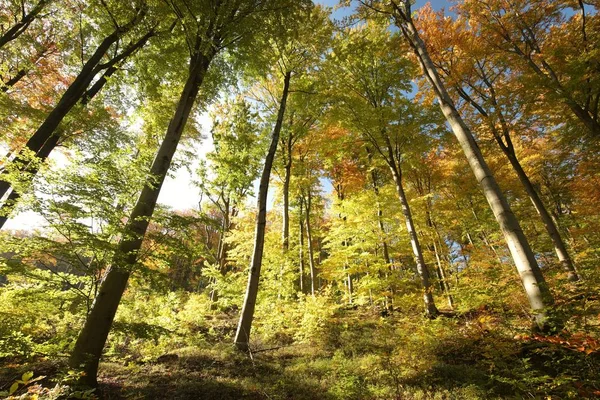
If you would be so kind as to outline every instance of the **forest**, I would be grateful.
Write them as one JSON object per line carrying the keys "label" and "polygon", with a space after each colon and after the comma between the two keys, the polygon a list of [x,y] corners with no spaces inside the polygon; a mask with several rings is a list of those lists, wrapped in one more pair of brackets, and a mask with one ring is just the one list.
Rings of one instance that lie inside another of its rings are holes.
{"label": "forest", "polygon": [[600,0],[589,0],[323,0],[0,0],[0,399],[416,399],[600,399]]}

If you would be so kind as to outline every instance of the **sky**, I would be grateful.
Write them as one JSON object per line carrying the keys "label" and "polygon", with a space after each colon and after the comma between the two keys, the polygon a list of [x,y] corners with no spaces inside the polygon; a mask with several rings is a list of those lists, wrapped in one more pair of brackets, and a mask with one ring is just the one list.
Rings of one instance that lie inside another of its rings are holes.
{"label": "sky", "polygon": [[[197,209],[200,198],[199,189],[192,184],[196,177],[186,169],[182,168],[176,171],[172,171],[165,181],[159,196],[158,202],[175,210]],[[19,214],[8,220],[3,229],[10,230],[33,230],[45,225],[44,219],[39,215],[31,211],[27,211]],[[202,132],[205,139],[194,148],[198,158],[204,158],[207,152],[212,151],[212,143],[209,132],[212,126],[208,113],[203,113],[198,119],[202,128]],[[431,3],[434,9],[448,8],[452,5],[450,1],[444,0],[432,0]],[[352,8],[345,8],[334,11],[333,17],[339,19],[352,13]],[[338,4],[339,0],[314,0],[317,3],[332,7]],[[321,184],[325,192],[332,191],[330,182],[322,180]],[[417,0],[413,8],[416,9],[426,4],[426,0]],[[50,156],[57,164],[61,164],[60,155]],[[191,170],[195,170],[200,160],[195,160]],[[270,191],[270,203],[272,204],[273,192],[272,187]]]}

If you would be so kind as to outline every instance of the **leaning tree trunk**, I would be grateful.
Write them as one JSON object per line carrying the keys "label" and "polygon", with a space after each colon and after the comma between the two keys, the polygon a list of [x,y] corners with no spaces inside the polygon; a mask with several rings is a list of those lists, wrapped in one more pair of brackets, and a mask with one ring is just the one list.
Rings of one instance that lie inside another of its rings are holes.
{"label": "leaning tree trunk", "polygon": [[[27,175],[26,179],[31,181],[37,173],[39,169],[40,163],[42,163],[46,160],[53,149],[58,145],[60,134],[51,136],[40,150],[37,155],[40,160],[36,163],[29,163],[23,172]],[[14,187],[13,189],[4,203],[0,207],[0,229],[2,229],[9,218],[10,214],[13,212],[21,197],[19,192]]]}
{"label": "leaning tree trunk", "polygon": [[21,20],[7,30],[0,38],[0,49],[8,43],[18,38],[28,27],[35,19],[38,15],[43,9],[51,0],[41,0],[26,14],[24,14]]}
{"label": "leaning tree trunk", "polygon": [[289,89],[291,77],[291,72],[286,72],[284,79],[284,83],[282,96],[279,107],[276,123],[273,130],[271,143],[266,158],[260,182],[257,204],[258,212],[256,221],[254,251],[249,271],[249,277],[243,306],[234,341],[237,348],[246,352],[249,348],[250,332],[254,314],[263,255],[266,223],[266,213],[268,189],[271,171],[278,143],[283,121]]}
{"label": "leaning tree trunk", "polygon": [[160,190],[166,176],[198,92],[210,63],[215,54],[213,49],[208,55],[198,54],[192,57],[190,64],[189,75],[183,90],[175,113],[169,124],[166,134],[153,162],[150,172],[152,177],[144,187],[132,211],[127,224],[127,230],[131,234],[122,240],[118,247],[111,267],[107,273],[82,330],[79,335],[68,363],[74,368],[82,366],[85,374],[81,382],[93,386],[97,384],[96,377],[99,360],[119,304],[126,287],[132,268],[137,260],[144,236],[156,205]]}
{"label": "leaning tree trunk", "polygon": [[402,183],[402,177],[400,168],[396,164],[391,151],[391,147],[388,145],[390,167],[402,209],[410,239],[417,268],[418,273],[420,277],[423,288],[423,299],[427,316],[434,319],[439,313],[434,301],[428,268],[424,260],[422,249],[420,245],[409,205]]}
{"label": "leaning tree trunk", "polygon": [[409,4],[404,1],[404,10],[396,5],[395,14],[396,23],[411,46],[419,61],[423,73],[436,93],[440,107],[459,143],[477,180],[480,184],[488,202],[504,236],[518,271],[530,304],[538,328],[542,330],[550,329],[548,318],[548,308],[553,305],[553,298],[546,283],[529,244],[523,232],[504,195],[500,189],[471,132],[461,117],[439,76],[424,43],[420,37],[411,17]]}
{"label": "leaning tree trunk", "polygon": [[541,219],[543,224],[553,244],[555,251],[563,269],[567,274],[568,280],[573,281],[577,281],[580,279],[569,255],[564,242],[553,220],[538,193],[514,153],[507,150],[505,152],[520,181],[525,189],[533,205]]}
{"label": "leaning tree trunk", "polygon": [[[84,65],[78,75],[37,130],[26,143],[26,150],[21,151],[13,162],[20,169],[27,169],[28,162],[26,154],[27,150],[37,155],[45,144],[56,132],[57,128],[71,110],[86,94],[87,88],[99,72],[111,67],[127,58],[140,48],[144,46],[155,33],[153,29],[149,31],[136,42],[127,47],[123,52],[112,58],[108,63],[100,64],[103,58],[113,44],[119,40],[122,36],[134,28],[137,23],[146,15],[146,8],[138,9],[135,16],[126,24],[118,28],[103,40],[94,53]],[[87,100],[97,93],[107,81],[103,76],[92,88],[93,92],[88,93]],[[8,181],[0,180],[0,199],[12,187]]]}
{"label": "leaning tree trunk", "polygon": [[[568,280],[573,281],[577,281],[580,279],[577,272],[555,223],[548,211],[541,198],[518,159],[511,138],[509,124],[500,110],[497,114],[501,127],[501,131],[497,128],[493,119],[485,109],[463,90],[459,87],[458,91],[460,96],[474,107],[487,122],[497,143],[502,151],[508,159],[541,219],[548,234],[551,240],[562,267],[566,271]],[[497,109],[499,109],[492,83],[489,79],[483,78],[490,91],[490,96],[491,104]],[[484,232],[484,241],[488,242]],[[473,209],[476,219],[477,216]]]}

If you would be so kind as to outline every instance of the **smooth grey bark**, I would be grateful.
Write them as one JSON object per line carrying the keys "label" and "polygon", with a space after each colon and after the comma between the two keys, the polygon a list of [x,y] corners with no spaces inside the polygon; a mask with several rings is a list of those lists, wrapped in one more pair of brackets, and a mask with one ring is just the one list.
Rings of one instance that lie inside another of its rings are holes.
{"label": "smooth grey bark", "polygon": [[310,221],[310,215],[312,203],[312,196],[309,188],[306,198],[306,219],[305,217],[307,239],[308,245],[309,263],[310,271],[311,289],[311,293],[314,297],[315,294],[316,280],[316,270],[314,258],[314,254],[312,232]]}
{"label": "smooth grey bark", "polygon": [[21,19],[0,36],[0,49],[8,43],[18,38],[29,26],[36,18],[44,8],[49,4],[51,0],[41,0],[26,14],[24,9],[22,10],[23,14]]}
{"label": "smooth grey bark", "polygon": [[[143,19],[147,12],[147,6],[137,9],[134,17],[124,25],[116,29],[102,41],[88,61],[84,65],[78,75],[40,126],[26,143],[26,149],[37,155],[46,142],[55,134],[59,125],[75,105],[81,100],[92,81],[101,71],[108,69],[123,61],[146,44],[150,37],[156,33],[153,29],[143,36],[136,42],[131,44],[121,53],[105,63],[101,63],[102,59],[113,44],[119,40],[123,35],[130,31]],[[25,150],[19,153],[13,162],[20,168],[25,169],[28,164]],[[8,181],[0,179],[0,199],[12,187]],[[97,93],[107,80],[101,78],[102,83],[93,94]]]}
{"label": "smooth grey bark", "polygon": [[476,178],[480,185],[504,236],[518,271],[532,310],[536,325],[541,331],[550,329],[548,310],[553,304],[553,297],[546,283],[529,244],[523,232],[504,195],[500,189],[475,140],[472,133],[460,116],[440,77],[412,20],[410,4],[407,0],[403,0],[401,6],[392,1],[395,21],[412,48],[419,61],[423,73],[435,92],[441,109],[464,152]]}
{"label": "smooth grey bark", "polygon": [[289,192],[291,176],[292,160],[292,154],[293,138],[291,132],[290,132],[285,139],[283,144],[285,147],[285,160],[284,171],[283,194],[283,215],[282,238],[282,245],[285,252],[289,249],[289,220],[290,222],[289,213]]}
{"label": "smooth grey bark", "polygon": [[563,269],[567,274],[568,281],[579,281],[580,279],[573,262],[568,252],[565,244],[554,222],[542,200],[520,163],[514,154],[507,155],[512,166],[525,189],[549,236],[553,244],[555,251]]}
{"label": "smooth grey bark", "polygon": [[411,244],[414,256],[418,274],[420,278],[423,288],[423,298],[425,307],[425,311],[428,317],[435,318],[439,313],[434,301],[428,268],[424,260],[422,249],[418,237],[410,208],[402,183],[402,177],[400,168],[396,164],[391,152],[391,147],[388,147],[390,154],[390,168],[400,202]]}
{"label": "smooth grey bark", "polygon": [[[509,161],[513,169],[517,175],[541,220],[552,242],[558,258],[570,281],[576,281],[580,280],[573,262],[567,250],[566,246],[554,221],[536,189],[519,161],[511,139],[509,124],[501,110],[496,115],[500,123],[500,130],[494,123],[492,118],[482,105],[476,102],[466,91],[461,88],[457,88],[459,95],[473,107],[484,118],[491,130],[496,142]],[[482,70],[481,72],[485,83],[489,91],[489,97],[492,104],[496,109],[501,109],[497,103],[494,87]]]}
{"label": "smooth grey bark", "polygon": [[69,361],[72,368],[81,368],[86,373],[81,382],[95,387],[98,364],[119,304],[126,287],[132,268],[137,261],[142,242],[154,210],[163,183],[170,166],[199,90],[211,61],[215,54],[215,49],[211,48],[206,55],[198,53],[193,55],[190,61],[189,74],[178,103],[175,113],[168,126],[166,134],[152,164],[150,172],[152,179],[144,186],[128,220],[126,231],[131,233],[120,242],[112,264],[106,274],[84,326],[78,337]]}
{"label": "smooth grey bark", "polygon": [[303,204],[303,199],[304,198],[300,197],[299,206],[299,284],[300,292],[304,293],[305,290],[304,285],[304,271],[305,267],[304,252],[304,227]]}
{"label": "smooth grey bark", "polygon": [[280,101],[277,119],[273,130],[271,143],[266,157],[264,166],[260,181],[257,203],[258,213],[256,218],[255,239],[254,249],[249,271],[249,276],[243,306],[234,341],[235,345],[239,350],[246,351],[249,349],[250,334],[255,308],[263,254],[266,223],[266,214],[267,198],[270,176],[282,126],[288,96],[291,77],[291,72],[288,71],[285,75],[282,96]]}

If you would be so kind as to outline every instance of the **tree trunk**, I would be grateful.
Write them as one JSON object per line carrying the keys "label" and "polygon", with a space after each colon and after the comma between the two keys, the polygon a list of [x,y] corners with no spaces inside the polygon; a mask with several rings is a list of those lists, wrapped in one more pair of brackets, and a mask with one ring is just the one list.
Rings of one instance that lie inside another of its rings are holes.
{"label": "tree trunk", "polygon": [[[137,9],[136,15],[126,24],[118,28],[103,40],[94,53],[84,65],[78,75],[40,126],[27,142],[25,148],[37,155],[46,142],[55,134],[59,125],[75,105],[81,100],[90,84],[96,75],[105,68],[110,67],[126,58],[138,49],[144,46],[150,37],[154,34],[154,30],[150,31],[135,43],[131,45],[120,54],[114,57],[107,63],[100,65],[101,61],[112,45],[137,24],[146,13],[146,8]],[[12,161],[20,168],[26,168],[27,158],[24,150]],[[11,185],[8,181],[0,180],[0,198],[8,191]],[[96,94],[107,81],[101,79],[102,83],[93,94]]]}
{"label": "tree trunk", "polygon": [[[385,229],[383,221],[383,213],[379,199],[379,189],[377,179],[377,172],[373,166],[371,169],[371,178],[374,192],[377,199],[377,213],[378,225],[381,233],[385,236]],[[386,266],[389,270],[391,268],[391,264],[387,242],[384,238],[381,243],[382,247],[383,258],[386,264]],[[386,309],[393,312],[392,298],[386,295],[384,298],[384,304]],[[372,161],[372,154],[369,148],[367,146],[367,153],[370,165]],[[388,287],[390,294],[394,292],[392,287]],[[380,271],[379,277],[383,277],[383,275]]]}
{"label": "tree trunk", "polygon": [[[9,218],[10,215],[20,200],[21,194],[14,188],[13,188],[7,199],[0,207],[0,228],[1,230]],[[48,157],[52,150],[58,145],[60,134],[56,134],[51,136],[40,150],[36,156],[40,159],[39,163],[43,163]],[[39,164],[37,163],[30,163],[22,172],[27,175],[28,180],[32,181],[39,169]]]}
{"label": "tree trunk", "polygon": [[304,294],[304,271],[305,267],[304,254],[304,228],[303,205],[303,199],[304,198],[300,197],[299,212],[299,282],[300,292]]}
{"label": "tree trunk", "polygon": [[74,369],[83,365],[83,370],[86,374],[82,379],[82,383],[95,386],[98,364],[121,298],[125,290],[132,268],[136,262],[142,242],[154,210],[159,193],[169,168],[200,87],[214,54],[213,49],[209,55],[198,54],[192,57],[190,62],[189,75],[183,90],[175,113],[169,124],[166,134],[153,162],[150,172],[152,179],[144,186],[127,223],[127,231],[132,234],[124,238],[118,246],[112,265],[106,274],[84,326],[79,335],[69,362]]}
{"label": "tree trunk", "polygon": [[433,243],[433,247],[437,264],[441,287],[444,293],[446,294],[449,306],[452,310],[454,307],[454,302],[453,297],[450,293],[451,288],[447,279],[445,271],[442,264],[435,238],[434,237]]}
{"label": "tree trunk", "polygon": [[309,188],[307,196],[306,209],[306,229],[308,246],[309,260],[310,271],[311,285],[311,293],[314,297],[315,294],[316,278],[316,271],[314,259],[314,254],[312,238],[312,233],[310,221],[311,201],[311,193]]}
{"label": "tree trunk", "polygon": [[291,176],[292,158],[292,136],[290,132],[285,142],[287,158],[285,165],[285,172],[283,188],[283,215],[282,238],[282,246],[285,252],[289,249],[289,192]]}
{"label": "tree trunk", "polygon": [[5,92],[6,92],[13,86],[17,83],[24,77],[26,76],[27,72],[26,70],[22,69],[20,69],[15,75],[7,81],[2,83],[0,86],[0,91]]}
{"label": "tree trunk", "polygon": [[504,151],[508,158],[519,179],[524,187],[530,199],[542,221],[546,230],[552,241],[554,248],[562,267],[567,274],[568,280],[573,281],[577,281],[580,279],[560,234],[553,220],[535,188],[521,165],[514,152],[510,152]]}
{"label": "tree trunk", "polygon": [[440,78],[423,42],[420,37],[416,28],[413,23],[408,3],[403,3],[407,6],[403,9],[396,5],[395,10],[396,23],[413,49],[420,63],[423,73],[436,92],[441,110],[460,144],[472,170],[483,191],[504,236],[516,265],[533,313],[535,321],[539,329],[544,330],[550,329],[548,318],[548,307],[553,306],[553,298],[541,272],[534,255],[517,219],[513,213],[483,157],[479,148],[471,132],[462,119]]}
{"label": "tree trunk", "polygon": [[[225,235],[229,230],[231,225],[230,220],[230,198],[226,199],[228,200],[224,200],[223,221],[220,234],[219,235],[219,239],[217,251],[217,260],[219,267],[219,271],[223,276],[225,272],[226,259],[227,255],[227,245],[224,240],[225,239]],[[217,289],[213,288],[210,293],[210,300],[211,304],[209,308],[214,309],[216,305],[215,303],[218,299],[218,294]]]}
{"label": "tree trunk", "polygon": [[[432,293],[432,288],[430,282],[429,272],[425,262],[413,220],[412,215],[407,198],[402,185],[402,178],[400,168],[395,164],[395,160],[391,158],[390,169],[393,177],[405,220],[407,229],[409,235],[418,273],[423,287],[423,297],[427,316],[434,319],[439,313],[435,304]],[[388,149],[391,153],[391,148]]]}
{"label": "tree trunk", "polygon": [[262,261],[266,223],[266,214],[267,198],[269,182],[272,166],[278,143],[283,121],[289,89],[291,77],[291,72],[287,72],[284,78],[284,83],[282,96],[279,107],[276,123],[273,130],[271,143],[266,158],[260,182],[257,204],[258,212],[256,220],[255,238],[255,242],[252,260],[250,265],[248,282],[242,310],[234,342],[237,348],[243,351],[247,351],[249,347],[250,334],[258,290],[258,286]]}
{"label": "tree trunk", "polygon": [[28,27],[35,19],[37,16],[50,1],[48,0],[40,0],[31,10],[28,14],[23,15],[22,19],[6,31],[0,38],[0,49],[8,43],[14,40],[20,36]]}

